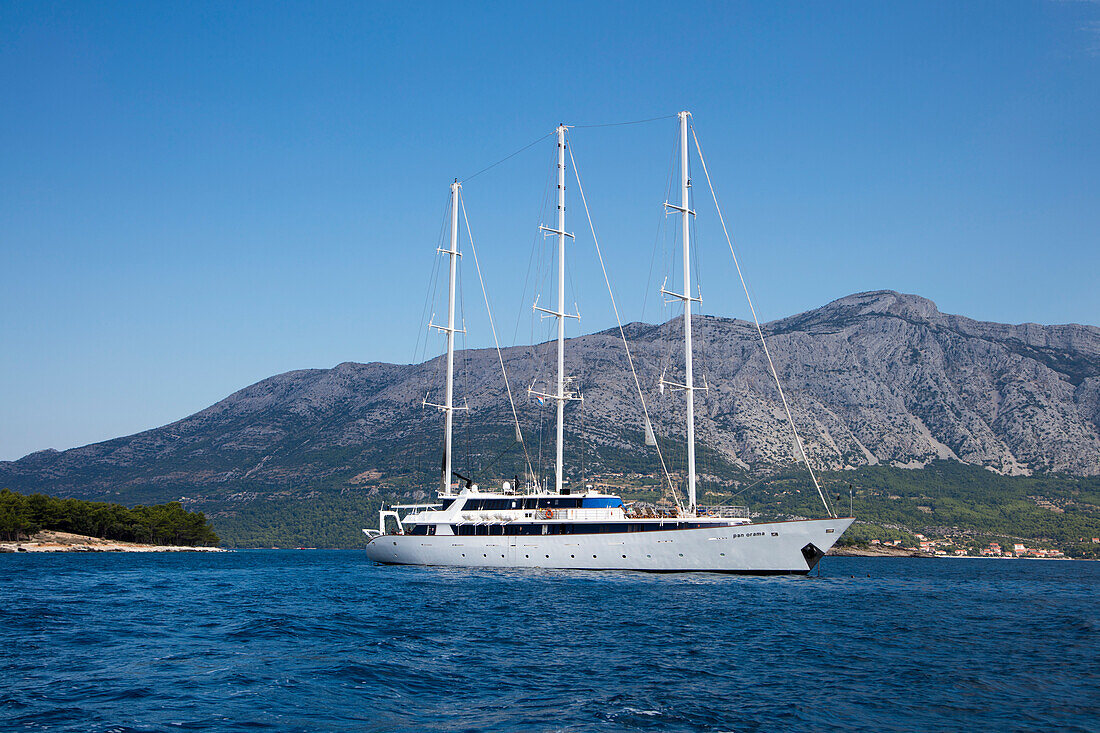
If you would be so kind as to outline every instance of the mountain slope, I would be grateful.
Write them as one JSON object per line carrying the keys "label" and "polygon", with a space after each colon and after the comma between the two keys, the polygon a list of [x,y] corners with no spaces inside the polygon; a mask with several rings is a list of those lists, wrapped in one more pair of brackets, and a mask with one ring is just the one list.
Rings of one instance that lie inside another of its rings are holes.
{"label": "mountain slope", "polygon": [[[770,323],[764,330],[814,465],[835,469],[880,464],[916,467],[942,457],[1010,474],[1045,472],[1100,475],[1100,327],[995,324],[940,313],[930,300],[887,290],[851,295],[812,311]],[[207,409],[162,428],[62,452],[42,451],[0,466],[0,486],[79,497],[148,502],[183,497],[237,501],[263,496],[299,496],[309,492],[391,493],[430,485],[439,461],[439,415],[420,406],[427,391],[439,392],[441,359],[417,365],[343,363],[331,369],[287,372],[246,387]],[[793,442],[753,326],[743,321],[706,317],[695,322],[697,369],[710,387],[696,399],[703,472],[718,477],[754,473],[794,460]],[[655,470],[655,456],[643,444],[643,423],[617,329],[569,340],[567,367],[577,376],[586,400],[568,406],[567,460],[573,480],[603,471]],[[522,452],[510,444],[514,430],[494,350],[467,351],[456,361],[467,366],[458,381],[458,399],[470,405],[456,423],[456,468],[506,476],[523,472]],[[680,320],[661,325],[631,324],[627,332],[658,435],[670,461],[681,462],[683,395],[656,393],[661,370],[678,382],[676,346],[683,334]],[[549,345],[506,348],[504,355],[530,451],[537,457],[542,419],[543,458],[550,453],[552,413],[527,401],[524,390],[537,378],[552,377]]]}

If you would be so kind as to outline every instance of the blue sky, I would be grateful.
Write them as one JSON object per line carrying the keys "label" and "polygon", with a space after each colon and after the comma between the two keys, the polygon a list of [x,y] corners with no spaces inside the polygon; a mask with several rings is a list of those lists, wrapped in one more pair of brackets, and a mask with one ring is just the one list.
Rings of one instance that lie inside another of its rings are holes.
{"label": "blue sky", "polygon": [[[154,427],[185,416],[252,382],[282,371],[354,361],[412,361],[422,337],[421,313],[451,179],[466,177],[564,123],[587,125],[644,119],[690,109],[763,319],[781,318],[856,291],[886,288],[925,295],[945,311],[1001,322],[1100,323],[1100,4],[1089,2],[912,3],[421,3],[0,3],[0,460],[50,446],[61,449]],[[655,295],[667,255],[660,228],[676,120],[574,130],[570,135],[621,309],[628,320],[668,318]],[[523,287],[535,242],[554,143],[548,139],[465,184],[465,201],[504,342],[530,340],[532,287]],[[713,212],[699,199],[698,247],[705,312],[748,317]],[[586,333],[614,324],[589,239],[579,235],[569,266]],[[463,278],[470,346],[491,344],[469,256]],[[570,199],[568,229],[584,232],[580,202]]]}

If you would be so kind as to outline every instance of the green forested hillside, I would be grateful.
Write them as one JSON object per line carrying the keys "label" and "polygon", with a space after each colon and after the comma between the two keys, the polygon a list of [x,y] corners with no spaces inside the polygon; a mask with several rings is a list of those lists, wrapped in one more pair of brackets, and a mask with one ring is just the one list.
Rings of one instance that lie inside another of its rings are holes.
{"label": "green forested hillside", "polygon": [[[1063,476],[1006,477],[981,468],[943,460],[917,470],[880,466],[824,474],[820,477],[838,514],[849,514],[849,484],[852,488],[852,508],[858,521],[843,539],[850,544],[876,539],[912,539],[913,533],[954,538],[960,546],[984,546],[991,541],[1026,540],[1029,544],[1059,548],[1076,557],[1100,556],[1100,546],[1090,540],[1100,536],[1100,479]],[[377,526],[377,511],[381,502],[414,498],[404,489],[397,495],[334,494],[316,490],[303,498],[264,498],[245,503],[204,504],[224,544],[233,547],[361,547],[366,543],[361,528]],[[733,503],[746,505],[762,519],[822,516],[821,503],[804,469],[790,469],[762,479],[743,477],[701,484],[700,504]],[[658,481],[620,475],[606,479],[620,486],[625,499],[654,502],[664,497]]]}
{"label": "green forested hillside", "polygon": [[259,499],[244,505],[226,504],[210,508],[211,520],[224,546],[246,548],[292,548],[299,547],[322,548],[354,548],[364,546],[367,540],[361,529],[378,527],[379,499],[356,496],[321,495],[304,498]]}
{"label": "green forested hillside", "polygon": [[0,492],[0,539],[16,540],[42,530],[54,530],[114,540],[165,545],[217,545],[219,540],[202,512],[188,512],[178,501],[160,505],[127,507],[117,504],[50,497],[42,494],[23,495],[3,488]]}
{"label": "green forested hillside", "polygon": [[[908,537],[917,532],[933,537],[955,537],[959,546],[987,545],[989,541],[1022,540],[1060,549],[1076,557],[1100,557],[1100,544],[1092,543],[1093,537],[1100,537],[1100,478],[1047,474],[1028,477],[1003,476],[982,468],[952,461],[937,461],[922,469],[910,470],[884,466],[863,467],[857,470],[828,473],[821,477],[831,502],[840,514],[849,514],[849,484],[852,488],[852,510],[858,521],[843,538],[847,543]],[[805,470],[783,473],[736,498],[768,518],[788,515],[813,516],[821,513],[821,504]],[[731,500],[731,493],[721,493],[713,499]]]}

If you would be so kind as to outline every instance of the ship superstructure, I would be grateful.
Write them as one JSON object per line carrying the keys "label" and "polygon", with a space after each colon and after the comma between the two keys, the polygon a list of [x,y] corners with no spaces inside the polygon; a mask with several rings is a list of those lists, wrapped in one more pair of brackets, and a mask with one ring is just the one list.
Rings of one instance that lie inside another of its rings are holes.
{"label": "ship superstructure", "polygon": [[[566,141],[567,125],[557,127],[557,225],[539,229],[557,242],[556,302],[552,309],[534,305],[535,312],[557,320],[556,375],[552,388],[528,388],[529,398],[556,404],[554,486],[539,487],[524,445],[528,481],[522,490],[516,482],[501,482],[500,488],[484,489],[452,470],[453,416],[461,408],[454,405],[455,309],[461,183],[451,184],[450,245],[439,251],[448,258],[448,312],[446,325],[430,324],[446,336],[446,378],[443,403],[423,402],[444,412],[443,454],[437,503],[390,506],[381,510],[378,529],[368,529],[367,556],[379,563],[447,566],[694,571],[769,574],[809,572],[854,520],[833,514],[812,468],[809,473],[829,517],[775,522],[753,522],[746,506],[700,506],[697,502],[694,407],[696,391],[708,389],[693,382],[692,304],[702,301],[691,289],[691,216],[688,137],[690,113],[680,112],[680,203],[665,202],[666,211],[680,216],[682,248],[682,293],[660,288],[663,296],[683,302],[683,383],[660,377],[660,388],[685,394],[686,470],[687,505],[681,502],[654,436],[649,413],[620,320],[619,326],[644,416],[646,444],[656,450],[676,506],[627,506],[619,496],[587,488],[579,492],[566,487],[564,479],[564,405],[583,398],[565,368],[565,322],[578,316],[565,310],[565,257],[567,241],[575,237],[565,229],[566,153],[578,173]],[[810,466],[757,321],[757,330],[782,399],[801,459]],[[523,438],[502,358],[501,365],[519,441]],[[578,188],[587,214],[587,206],[577,173]]]}

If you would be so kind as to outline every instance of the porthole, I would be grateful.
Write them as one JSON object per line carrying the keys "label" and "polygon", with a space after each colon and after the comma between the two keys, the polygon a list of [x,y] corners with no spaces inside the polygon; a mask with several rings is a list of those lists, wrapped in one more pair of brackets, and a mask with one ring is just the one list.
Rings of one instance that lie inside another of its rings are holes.
{"label": "porthole", "polygon": [[623,556],[622,554],[622,558],[625,559],[628,557],[624,554]]}
{"label": "porthole", "polygon": [[482,556],[487,558],[487,554],[482,554],[484,555]]}
{"label": "porthole", "polygon": [[547,558],[548,560],[550,556],[548,554],[544,556]]}
{"label": "porthole", "polygon": [[682,557],[684,556],[683,553],[679,553],[679,556]]}
{"label": "porthole", "polygon": [[652,556],[651,554],[647,554],[646,556],[647,558],[651,558]]}
{"label": "porthole", "polygon": [[725,555],[724,551],[723,553],[719,553],[721,554],[719,555],[724,557]]}
{"label": "porthole", "polygon": [[571,558],[575,558],[575,555],[571,554],[570,556]]}
{"label": "porthole", "polygon": [[526,554],[525,553],[525,558],[528,558],[528,560],[530,556]]}
{"label": "porthole", "polygon": [[460,555],[463,557],[465,557],[465,554],[463,553]]}
{"label": "porthole", "polygon": [[595,559],[598,557],[594,554],[593,557]]}

